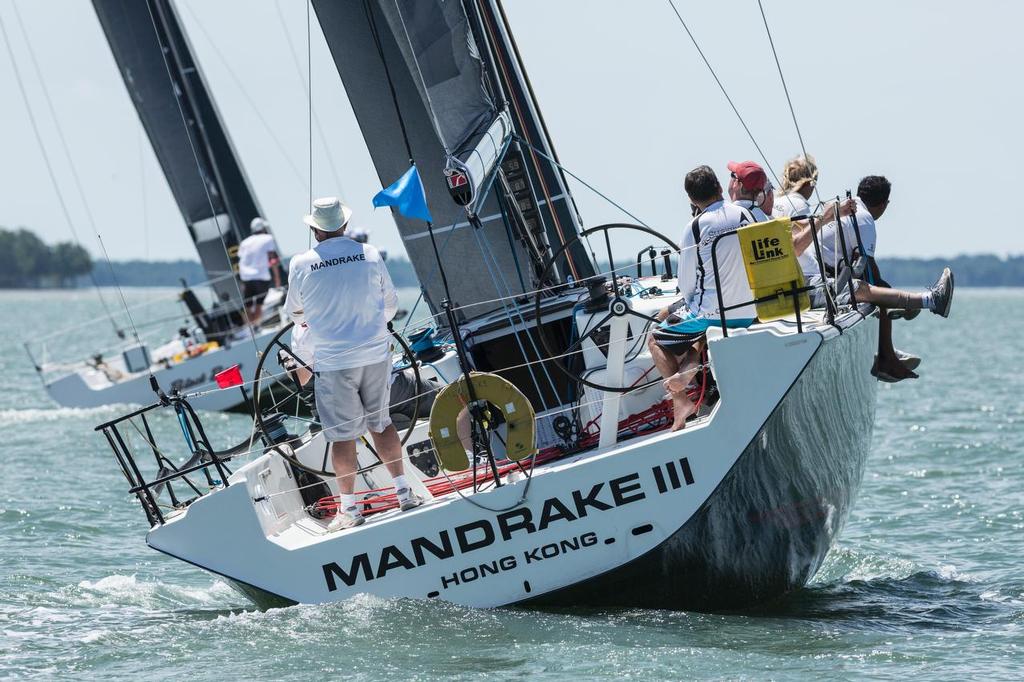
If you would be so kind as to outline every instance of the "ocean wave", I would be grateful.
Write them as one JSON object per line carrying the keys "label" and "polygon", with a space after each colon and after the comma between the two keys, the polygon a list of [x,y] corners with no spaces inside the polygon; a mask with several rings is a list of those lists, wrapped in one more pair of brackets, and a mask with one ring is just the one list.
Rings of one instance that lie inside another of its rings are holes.
{"label": "ocean wave", "polygon": [[122,411],[121,406],[102,406],[91,408],[46,407],[34,408],[6,409],[0,410],[0,426],[9,426],[37,422],[49,422],[110,416],[115,416]]}
{"label": "ocean wave", "polygon": [[859,552],[850,548],[838,547],[831,550],[810,585],[816,585],[840,582],[863,581],[885,578],[906,578],[919,568],[911,561],[894,556]]}
{"label": "ocean wave", "polygon": [[204,586],[183,586],[154,581],[141,581],[134,575],[115,574],[94,581],[86,580],[79,582],[71,598],[80,606],[134,606],[146,608],[236,606],[240,603],[240,596],[227,584],[217,579]]}

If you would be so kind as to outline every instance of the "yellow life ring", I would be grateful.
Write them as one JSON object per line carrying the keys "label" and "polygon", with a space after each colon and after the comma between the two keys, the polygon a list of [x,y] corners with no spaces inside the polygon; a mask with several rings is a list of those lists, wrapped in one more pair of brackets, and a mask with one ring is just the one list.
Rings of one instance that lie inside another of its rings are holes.
{"label": "yellow life ring", "polygon": [[[505,440],[507,457],[516,462],[535,453],[535,414],[532,406],[525,396],[509,381],[495,374],[471,372],[470,378],[477,400],[489,403],[500,411],[505,421],[507,435]],[[442,390],[435,398],[429,420],[429,436],[433,443],[436,456],[441,466],[448,471],[464,471],[470,466],[465,447],[458,434],[458,418],[469,402],[469,393],[464,376]]]}

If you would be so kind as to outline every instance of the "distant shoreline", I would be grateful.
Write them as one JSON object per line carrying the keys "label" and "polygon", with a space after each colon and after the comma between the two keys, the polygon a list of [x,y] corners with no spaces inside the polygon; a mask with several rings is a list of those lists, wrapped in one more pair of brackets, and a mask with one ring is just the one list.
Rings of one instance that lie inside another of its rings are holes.
{"label": "distant shoreline", "polygon": [[[1000,288],[1024,287],[1024,255],[1003,258],[993,255],[974,255],[949,258],[879,258],[879,266],[884,278],[896,287],[923,288],[933,283],[946,265],[954,270],[957,287]],[[146,287],[181,287],[181,279],[191,286],[205,282],[206,276],[198,261],[187,260],[167,261],[114,261],[109,265],[97,261],[93,270],[93,277],[99,286]],[[0,290],[45,290],[86,288],[93,285],[88,276],[79,276],[65,282],[65,286],[59,286],[56,279],[28,282],[23,286],[10,286],[9,280]],[[419,288],[419,283],[410,262],[404,258],[391,258],[387,263],[394,285],[403,288]]]}

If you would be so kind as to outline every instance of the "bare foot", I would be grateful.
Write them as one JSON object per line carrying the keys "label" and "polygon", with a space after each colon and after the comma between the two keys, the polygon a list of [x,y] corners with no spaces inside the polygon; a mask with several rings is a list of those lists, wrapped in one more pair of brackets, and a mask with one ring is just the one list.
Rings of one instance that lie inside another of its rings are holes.
{"label": "bare foot", "polygon": [[663,385],[669,393],[679,393],[685,391],[688,386],[698,371],[696,367],[683,369],[674,374],[663,381]]}
{"label": "bare foot", "polygon": [[687,419],[697,411],[697,406],[689,398],[685,393],[672,393],[674,420],[671,431],[675,432],[685,428]]}

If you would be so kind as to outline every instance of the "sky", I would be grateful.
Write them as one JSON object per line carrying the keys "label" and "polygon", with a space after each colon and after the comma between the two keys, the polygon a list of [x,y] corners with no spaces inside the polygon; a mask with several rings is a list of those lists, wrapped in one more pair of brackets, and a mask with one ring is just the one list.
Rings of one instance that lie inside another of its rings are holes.
{"label": "sky", "polygon": [[[1024,136],[1021,132],[1024,3],[1009,0],[808,2],[804,0],[762,0],[807,149],[819,162],[821,192],[833,195],[853,189],[864,174],[884,174],[894,183],[890,208],[879,224],[878,256],[936,257],[969,253],[1024,254],[1024,220],[1013,206],[1024,183]],[[503,0],[558,155],[563,165],[666,235],[679,236],[689,212],[681,181],[688,170],[706,162],[726,184],[728,160],[761,160],[666,0]],[[305,250],[309,232],[301,222],[310,198],[309,165],[312,150],[312,195],[340,195],[355,209],[354,223],[369,228],[372,242],[396,254],[404,250],[387,209],[372,210],[371,198],[381,187],[315,17],[310,20],[312,75],[306,75],[307,7],[301,0],[176,0],[199,62],[254,189],[284,253]],[[194,251],[88,0],[0,0],[0,11],[60,186],[83,245],[99,254],[89,214],[113,260],[195,258]],[[756,0],[675,2],[775,171],[800,149]],[[51,242],[71,239],[5,50],[0,52],[0,227],[26,226]],[[79,196],[19,29],[14,4],[20,12],[86,197]],[[572,187],[587,226],[624,220],[624,214],[582,186]],[[307,81],[316,120],[309,143]]]}

